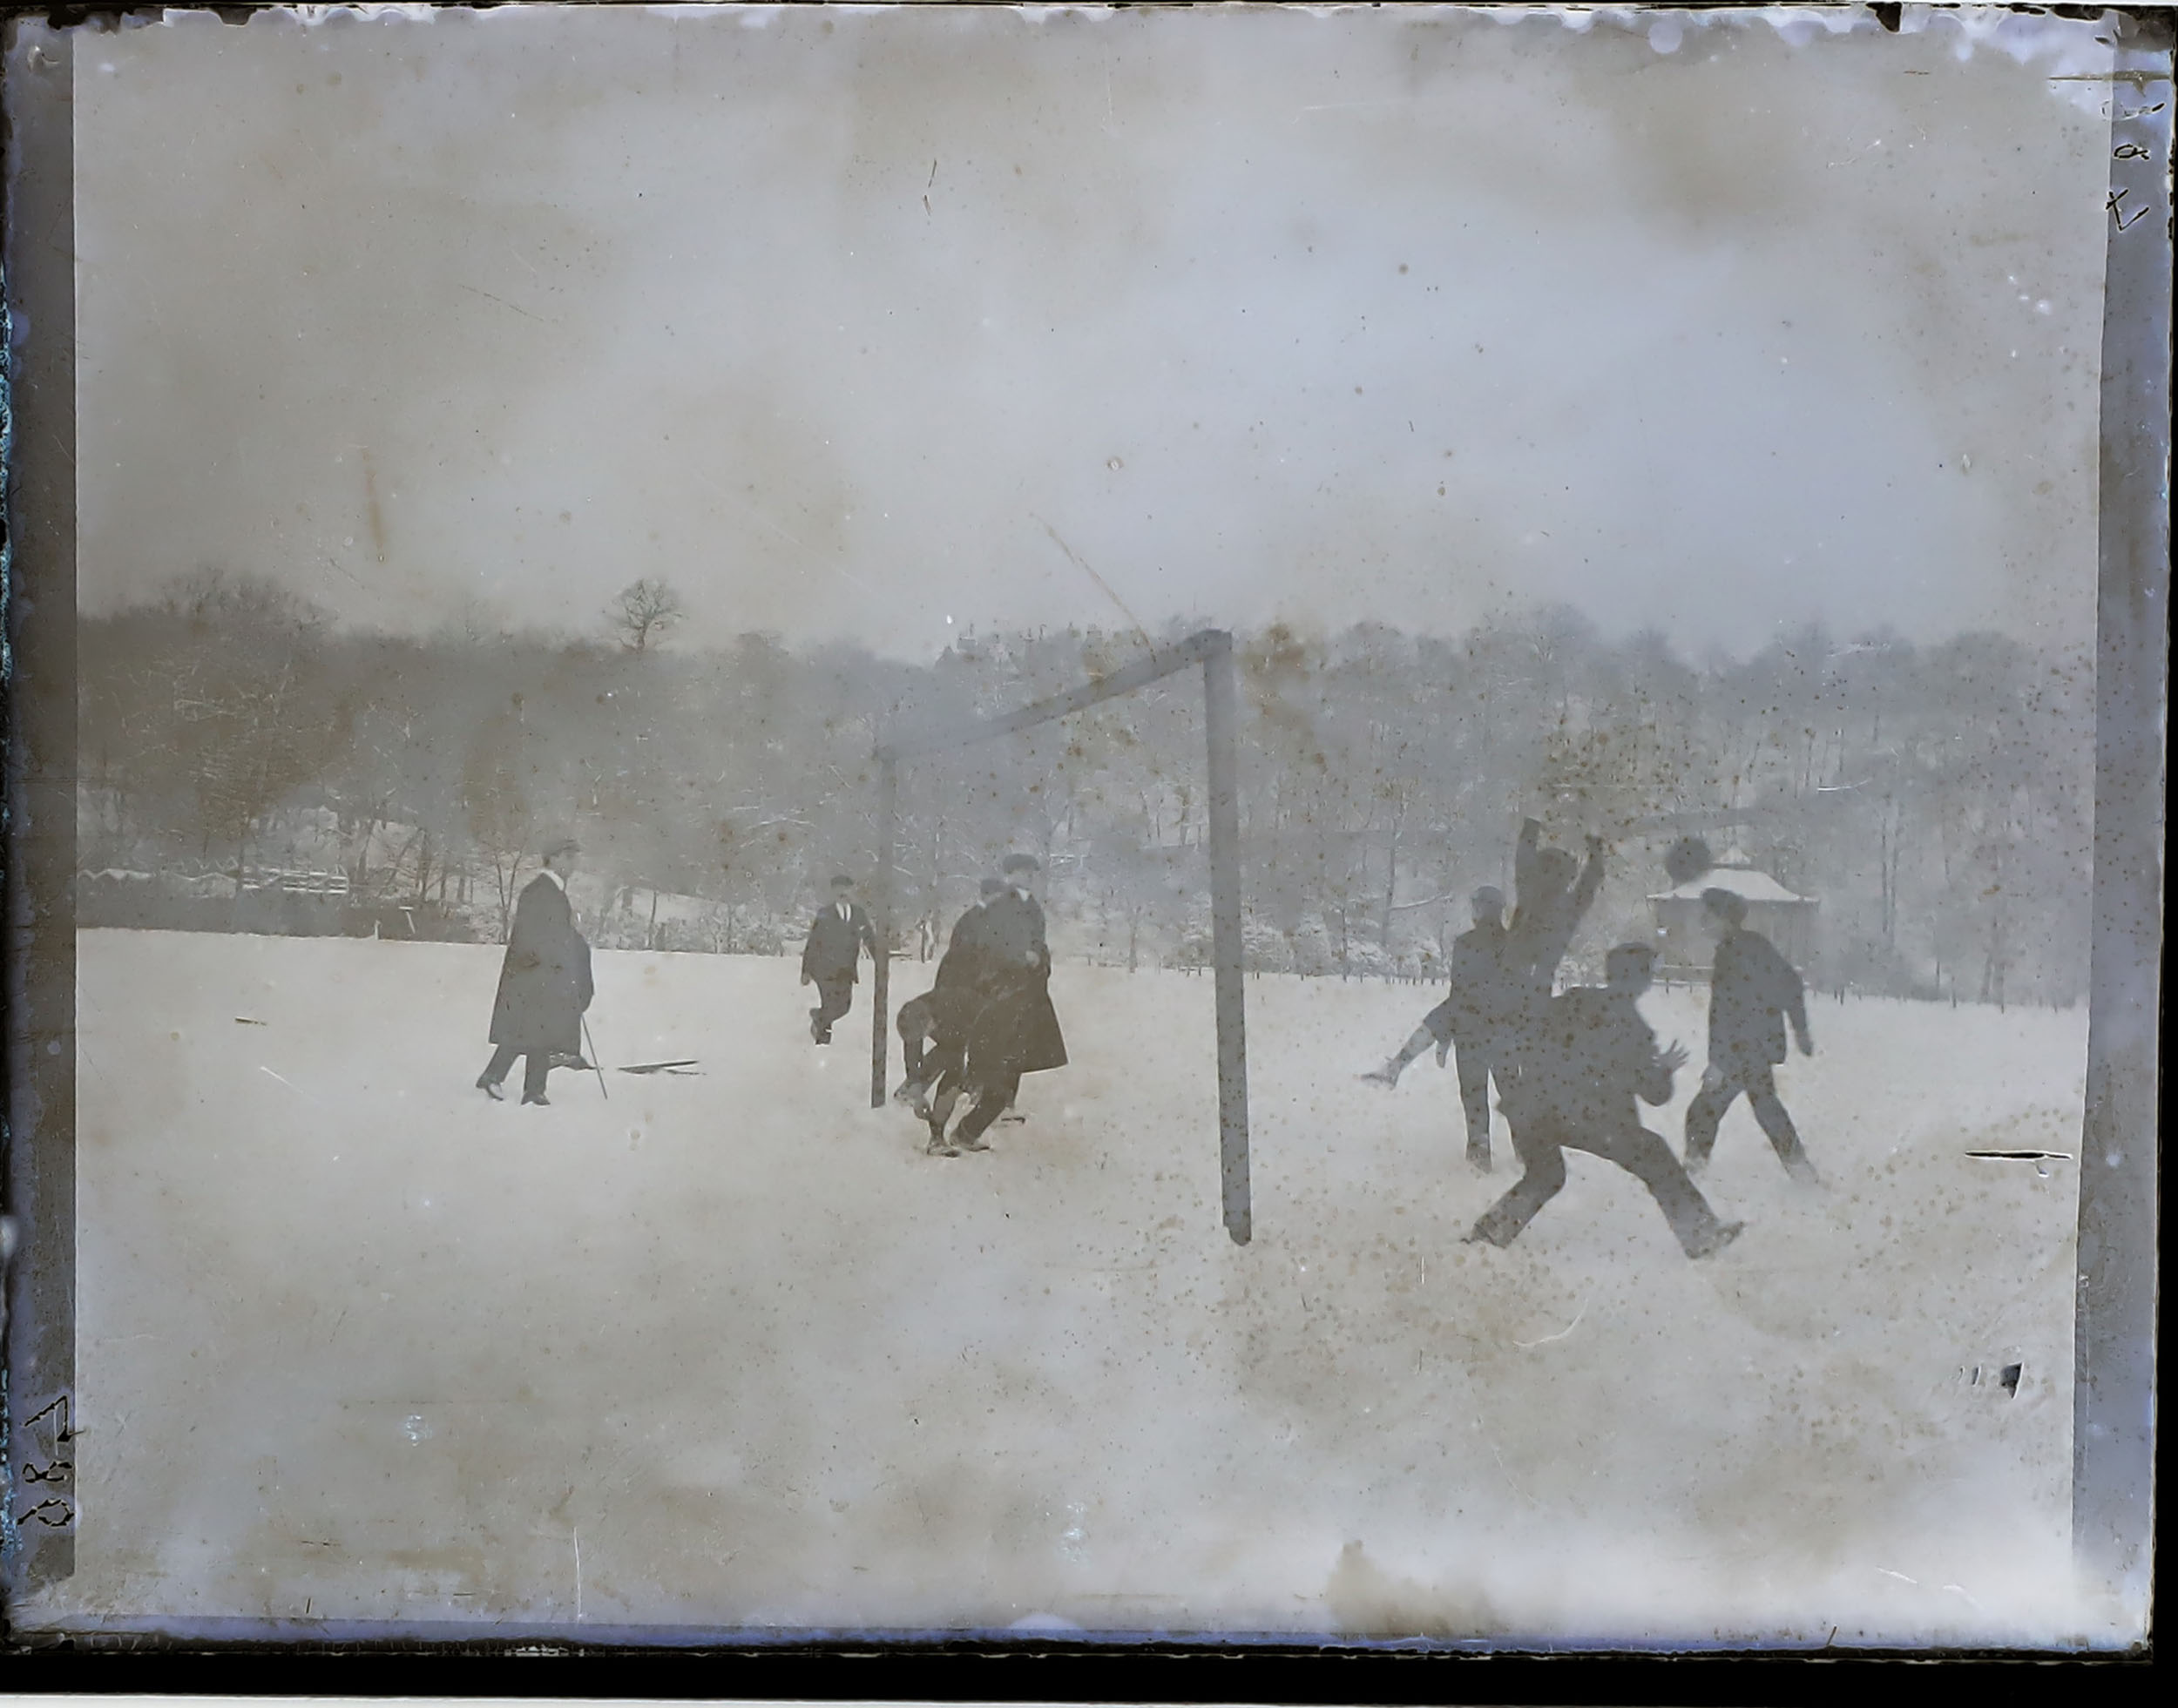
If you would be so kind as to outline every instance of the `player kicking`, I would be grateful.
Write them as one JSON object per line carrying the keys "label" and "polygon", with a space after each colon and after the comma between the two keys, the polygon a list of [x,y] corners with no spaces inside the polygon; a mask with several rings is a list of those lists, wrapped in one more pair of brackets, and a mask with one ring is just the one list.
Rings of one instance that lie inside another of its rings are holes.
{"label": "player kicking", "polygon": [[1487,1171],[1491,1165],[1489,1085],[1493,1069],[1498,1073],[1501,1095],[1506,1073],[1508,1001],[1504,952],[1507,938],[1503,892],[1484,886],[1471,898],[1473,927],[1455,940],[1451,958],[1451,989],[1444,1001],[1431,1010],[1398,1054],[1363,1079],[1390,1089],[1404,1070],[1434,1044],[1441,1068],[1449,1051],[1457,1051],[1457,1072],[1465,1124],[1468,1160],[1478,1171]]}
{"label": "player kicking", "polygon": [[1685,1165],[1690,1174],[1703,1171],[1710,1158],[1722,1117],[1736,1097],[1745,1093],[1755,1117],[1791,1178],[1807,1185],[1821,1184],[1774,1083],[1773,1068],[1786,1060],[1786,1023],[1789,1018],[1801,1055],[1812,1054],[1803,981],[1767,936],[1746,928],[1747,902],[1733,891],[1712,887],[1701,895],[1705,922],[1717,936],[1710,987],[1708,1064],[1701,1086],[1685,1117]]}
{"label": "player kicking", "polygon": [[1721,1223],[1662,1138],[1642,1126],[1636,1099],[1659,1108],[1670,1101],[1674,1074],[1688,1057],[1677,1043],[1661,1052],[1636,1003],[1652,983],[1654,951],[1647,944],[1625,944],[1609,951],[1606,987],[1571,989],[1549,1003],[1543,1023],[1521,1041],[1521,1071],[1501,1101],[1525,1171],[1521,1179],[1478,1221],[1465,1240],[1508,1246],[1566,1183],[1565,1149],[1578,1149],[1605,1158],[1639,1178],[1653,1194],[1688,1259],[1710,1257],[1736,1238],[1744,1225]]}

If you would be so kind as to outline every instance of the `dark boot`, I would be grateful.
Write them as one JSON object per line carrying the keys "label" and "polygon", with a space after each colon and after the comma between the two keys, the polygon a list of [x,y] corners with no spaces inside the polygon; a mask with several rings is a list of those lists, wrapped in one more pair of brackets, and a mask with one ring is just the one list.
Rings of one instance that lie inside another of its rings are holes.
{"label": "dark boot", "polygon": [[1698,1260],[1715,1255],[1734,1241],[1744,1229],[1745,1223],[1735,1221],[1719,1225],[1712,1233],[1688,1250],[1688,1258]]}
{"label": "dark boot", "polygon": [[476,1083],[477,1088],[483,1090],[494,1101],[503,1101],[500,1088],[508,1072],[519,1055],[518,1050],[508,1046],[496,1047],[492,1056]]}

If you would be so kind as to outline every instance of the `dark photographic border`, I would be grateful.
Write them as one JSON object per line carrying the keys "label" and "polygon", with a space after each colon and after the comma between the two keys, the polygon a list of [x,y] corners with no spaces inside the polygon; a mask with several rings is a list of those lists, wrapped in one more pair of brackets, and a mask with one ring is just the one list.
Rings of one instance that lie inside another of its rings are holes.
{"label": "dark photographic border", "polygon": [[[2075,1556],[2086,1584],[2138,1606],[2152,1582],[2164,753],[2168,642],[2168,448],[2171,297],[2172,12],[2016,7],[2106,19],[2116,31],[2102,362],[2093,969],[2079,1216],[2073,1504]],[[66,6],[9,19],[5,48],[5,1211],[13,1234],[6,1289],[0,1584],[14,1595],[72,1575],[75,1552],[75,730],[76,678],[73,32],[115,17]],[[768,1684],[805,1698],[907,1693],[937,1699],[1122,1700],[1141,1690],[1174,1701],[1688,1701],[1836,1693],[1880,1657],[1819,1645],[1762,1655],[1491,1641],[1452,1645],[1113,1634],[1056,1642],[935,1632],[813,1642],[808,1633],[585,1629],[580,1644],[555,1629],[437,1627],[389,1638],[373,1624],[298,1626],[270,1641],[261,1624],[196,1622],[190,1636],[44,1637],[5,1625],[11,1681],[59,1680],[61,1664],[102,1651],[138,1660],[65,1667],[68,1691],[142,1691],[153,1655],[166,1690],[274,1692],[275,1655],[340,1653],[342,1685],[413,1693],[421,1682],[447,1694],[748,1694]],[[477,1671],[463,1659],[608,1653],[617,1661],[609,1678],[563,1668]],[[1911,1651],[1886,1657],[1992,1670],[2026,1684],[2017,1665],[2053,1657]],[[2142,1661],[2148,1645],[2081,1658]],[[1878,20],[1895,30],[1898,8],[1875,6]]]}

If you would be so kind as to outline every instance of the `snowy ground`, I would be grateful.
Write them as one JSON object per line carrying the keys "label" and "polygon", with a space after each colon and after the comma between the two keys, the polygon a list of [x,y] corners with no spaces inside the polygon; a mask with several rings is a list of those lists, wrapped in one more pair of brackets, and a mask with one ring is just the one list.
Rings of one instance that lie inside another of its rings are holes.
{"label": "snowy ground", "polygon": [[[1237,1249],[1219,1226],[1209,979],[1062,967],[1052,985],[1076,1065],[1032,1079],[991,1156],[926,1159],[910,1117],[868,1109],[867,985],[831,1049],[810,1045],[793,960],[601,953],[593,1029],[608,1064],[698,1056],[701,1077],[555,1077],[550,1110],[490,1104],[475,1090],[499,950],[470,946],[91,931],[80,938],[79,1567],[24,1623],[132,1625],[221,1618],[891,1628],[1037,1626],[1587,1639],[2050,1642],[2080,1634],[2067,1586],[2073,1165],[1969,1160],[1969,1149],[2078,1150],[2085,1015],[1824,1002],[1814,1013],[1818,1054],[1780,1076],[1832,1194],[1796,1197],[1742,1107],[1727,1123],[1709,1191],[1749,1232],[1715,1262],[1688,1264],[1636,1183],[1593,1158],[1512,1252],[1462,1247],[1458,1236],[1511,1177],[1464,1171],[1452,1076],[1425,1058],[1390,1095],[1356,1084],[1434,998],[1418,988],[1266,978],[1249,982],[1255,1242]],[[1648,999],[1661,1033],[1701,1046],[1694,996]]]}

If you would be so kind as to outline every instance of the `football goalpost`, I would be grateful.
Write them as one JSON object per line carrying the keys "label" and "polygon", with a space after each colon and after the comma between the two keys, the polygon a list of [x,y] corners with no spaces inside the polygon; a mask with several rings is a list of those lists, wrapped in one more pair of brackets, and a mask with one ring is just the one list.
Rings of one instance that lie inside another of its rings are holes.
{"label": "football goalpost", "polygon": [[1203,673],[1207,780],[1208,830],[1222,1212],[1225,1228],[1235,1244],[1248,1245],[1252,1234],[1249,1169],[1235,731],[1237,699],[1231,635],[1210,629],[1106,676],[1013,712],[928,737],[886,744],[876,750],[880,800],[873,925],[885,952],[875,961],[871,1108],[885,1107],[889,1074],[889,972],[898,769],[903,760],[993,740],[1072,713],[1201,665]]}

